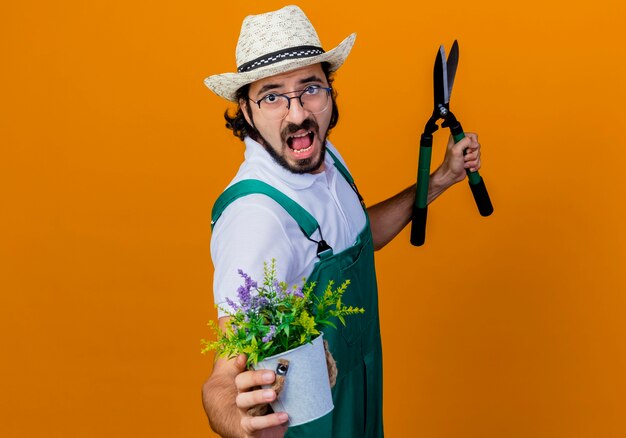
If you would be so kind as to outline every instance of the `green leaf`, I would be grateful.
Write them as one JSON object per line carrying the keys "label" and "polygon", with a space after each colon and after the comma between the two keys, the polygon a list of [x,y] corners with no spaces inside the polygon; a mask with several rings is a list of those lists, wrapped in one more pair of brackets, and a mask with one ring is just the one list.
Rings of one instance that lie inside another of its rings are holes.
{"label": "green leaf", "polygon": [[321,324],[332,327],[332,328],[337,329],[337,328],[336,324],[335,324],[329,320],[323,320],[325,321],[320,321]]}

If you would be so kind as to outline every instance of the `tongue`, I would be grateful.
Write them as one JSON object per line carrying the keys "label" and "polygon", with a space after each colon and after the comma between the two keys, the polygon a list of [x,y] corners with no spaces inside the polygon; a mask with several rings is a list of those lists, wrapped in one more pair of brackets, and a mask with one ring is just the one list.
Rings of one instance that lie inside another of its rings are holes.
{"label": "tongue", "polygon": [[304,135],[306,136],[298,137],[293,137],[292,140],[291,145],[292,149],[297,150],[305,149],[306,148],[310,146],[312,142],[311,141],[310,135]]}

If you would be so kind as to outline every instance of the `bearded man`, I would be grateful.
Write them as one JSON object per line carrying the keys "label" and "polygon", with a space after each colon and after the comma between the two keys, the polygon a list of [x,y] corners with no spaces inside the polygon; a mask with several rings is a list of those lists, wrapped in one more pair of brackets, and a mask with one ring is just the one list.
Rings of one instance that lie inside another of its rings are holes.
{"label": "bearded man", "polygon": [[[414,185],[387,200],[367,208],[339,151],[328,139],[329,132],[336,124],[339,116],[332,75],[345,61],[357,37],[353,33],[332,50],[324,51],[314,27],[299,7],[289,6],[276,11],[245,17],[236,50],[237,72],[210,76],[204,82],[216,94],[239,105],[235,115],[226,114],[227,126],[246,144],[245,159],[236,175],[214,206],[211,251],[214,267],[214,299],[218,306],[235,299],[240,280],[239,268],[254,278],[263,278],[263,261],[274,258],[283,279],[291,285],[305,277],[324,286],[330,279],[340,285],[346,278],[352,281],[344,304],[365,308],[365,313],[348,324],[324,334],[339,369],[333,392],[334,411],[305,425],[288,428],[288,415],[281,411],[253,417],[248,409],[276,400],[275,390],[259,388],[275,381],[273,371],[245,369],[245,355],[234,359],[216,359],[211,375],[203,387],[203,402],[211,427],[222,436],[268,437],[272,436],[361,438],[383,436],[382,407],[382,359],[374,253],[394,238],[410,222],[415,196]],[[480,146],[475,134],[467,133],[466,138],[455,144],[451,139],[442,164],[431,176],[427,199],[431,202],[450,186],[464,180],[467,168],[474,172],[480,168]],[[228,318],[220,311],[218,315],[221,328],[226,326]]]}

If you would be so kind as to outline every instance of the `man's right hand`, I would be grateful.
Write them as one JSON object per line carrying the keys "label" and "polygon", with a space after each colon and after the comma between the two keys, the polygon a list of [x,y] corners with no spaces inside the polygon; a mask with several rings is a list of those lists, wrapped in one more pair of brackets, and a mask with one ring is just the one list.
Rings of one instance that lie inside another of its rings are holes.
{"label": "man's right hand", "polygon": [[212,429],[222,437],[267,438],[283,437],[287,429],[288,416],[284,412],[258,416],[253,416],[248,413],[249,409],[257,405],[270,403],[276,399],[276,392],[272,389],[266,389],[258,388],[262,385],[273,384],[276,375],[271,370],[246,371],[246,355],[241,355],[235,359],[228,360],[223,358],[217,359],[214,364],[212,374],[203,386],[203,404]]}
{"label": "man's right hand", "polygon": [[275,379],[275,372],[268,370],[246,371],[246,355],[241,355],[235,359],[235,367],[240,370],[235,379],[235,385],[237,389],[236,404],[239,409],[241,419],[240,423],[246,437],[267,438],[283,437],[287,429],[286,423],[288,420],[288,416],[286,412],[273,413],[261,416],[253,416],[249,415],[248,410],[253,407],[259,405],[273,402],[276,398],[276,392],[272,389],[268,389],[258,388],[262,385],[269,385],[273,383]]}

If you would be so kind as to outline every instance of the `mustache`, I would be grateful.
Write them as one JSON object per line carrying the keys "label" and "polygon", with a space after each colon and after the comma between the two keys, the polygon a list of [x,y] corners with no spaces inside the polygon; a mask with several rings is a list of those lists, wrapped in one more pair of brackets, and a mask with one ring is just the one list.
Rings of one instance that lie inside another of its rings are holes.
{"label": "mustache", "polygon": [[318,132],[319,126],[315,120],[310,119],[306,119],[300,125],[296,124],[290,123],[284,127],[281,133],[283,140],[287,140],[288,137],[297,132],[301,130],[311,131]]}

